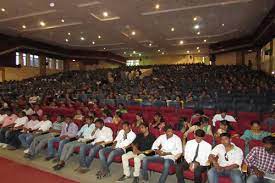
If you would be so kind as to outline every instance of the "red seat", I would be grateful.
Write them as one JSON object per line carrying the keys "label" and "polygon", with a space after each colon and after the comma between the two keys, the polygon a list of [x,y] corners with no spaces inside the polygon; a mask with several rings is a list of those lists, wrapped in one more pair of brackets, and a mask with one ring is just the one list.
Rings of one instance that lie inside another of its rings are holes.
{"label": "red seat", "polygon": [[175,113],[176,109],[177,108],[171,107],[160,107],[160,111],[162,114],[167,113]]}
{"label": "red seat", "polygon": [[[238,147],[244,152],[245,152],[245,141],[243,139],[236,137],[237,138],[232,138],[231,141],[233,143]],[[216,140],[215,138],[216,144],[220,144],[220,138],[216,138]]]}
{"label": "red seat", "polygon": [[[213,143],[213,136],[206,134],[204,138],[205,141],[212,145]],[[194,138],[194,133],[190,133],[187,135],[187,139],[188,141],[194,139],[195,137]]]}
{"label": "red seat", "polygon": [[263,146],[263,145],[262,141],[258,140],[253,140],[249,141],[249,145],[248,143],[249,147],[249,151],[250,150],[255,147],[258,146]]}
{"label": "red seat", "polygon": [[122,115],[122,120],[124,121],[128,121],[130,123],[134,123],[136,120],[136,113],[126,113]]}

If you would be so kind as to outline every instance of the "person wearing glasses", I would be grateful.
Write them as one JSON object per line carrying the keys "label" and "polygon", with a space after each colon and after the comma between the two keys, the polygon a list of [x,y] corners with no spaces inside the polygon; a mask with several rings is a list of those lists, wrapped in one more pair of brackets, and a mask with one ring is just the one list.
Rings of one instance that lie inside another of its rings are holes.
{"label": "person wearing glasses", "polygon": [[217,145],[211,152],[209,156],[209,161],[213,166],[208,172],[208,179],[209,183],[216,183],[220,182],[218,180],[220,176],[223,176],[230,177],[232,182],[235,183],[241,183],[243,182],[242,178],[241,167],[243,159],[243,151],[238,147],[235,144],[231,143],[231,135],[228,133],[222,133],[220,136],[221,140],[221,144]]}

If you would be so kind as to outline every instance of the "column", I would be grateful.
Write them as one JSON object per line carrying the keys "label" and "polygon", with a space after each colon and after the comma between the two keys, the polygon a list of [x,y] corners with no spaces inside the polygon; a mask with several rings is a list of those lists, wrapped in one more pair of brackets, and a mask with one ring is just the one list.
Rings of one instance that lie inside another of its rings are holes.
{"label": "column", "polygon": [[271,74],[273,70],[274,54],[273,56],[274,43],[273,45],[274,40],[273,39],[270,43],[270,51],[269,64],[269,68],[268,73]]}
{"label": "column", "polygon": [[46,56],[44,55],[40,55],[39,58],[39,62],[40,72],[41,77],[42,76],[46,75]]}
{"label": "column", "polygon": [[261,70],[261,50],[259,47],[256,51],[256,60],[257,70]]}

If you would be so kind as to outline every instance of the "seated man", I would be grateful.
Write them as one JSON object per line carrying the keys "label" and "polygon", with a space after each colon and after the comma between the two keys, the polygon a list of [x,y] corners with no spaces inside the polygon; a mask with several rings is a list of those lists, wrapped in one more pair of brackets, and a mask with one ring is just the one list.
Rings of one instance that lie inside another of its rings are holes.
{"label": "seated man", "polygon": [[17,115],[16,114],[12,114],[12,111],[11,110],[7,110],[6,112],[7,116],[3,119],[3,121],[2,125],[0,129],[0,146],[3,146],[1,147],[6,148],[7,146],[6,137],[6,133],[13,127],[14,123],[17,118]]}
{"label": "seated man", "polygon": [[135,139],[132,144],[132,150],[127,153],[122,155],[122,162],[124,175],[116,182],[122,182],[130,178],[130,174],[129,159],[135,158],[134,159],[134,174],[133,172],[134,178],[133,183],[138,183],[139,181],[140,170],[141,166],[141,162],[142,160],[146,155],[145,156],[146,151],[151,150],[152,145],[155,141],[155,137],[149,132],[149,128],[148,124],[141,123],[139,126],[140,132]]}
{"label": "seated man", "polygon": [[89,116],[85,117],[85,125],[83,126],[82,127],[79,132],[78,132],[75,140],[65,144],[60,157],[57,158],[59,158],[59,162],[53,168],[54,170],[58,170],[62,169],[65,165],[65,163],[69,158],[74,151],[75,148],[80,146],[83,144],[87,144],[85,143],[91,141],[93,134],[94,132],[95,134],[96,127],[95,129],[94,118],[92,117],[87,117]]}
{"label": "seated man", "polygon": [[152,156],[148,156],[143,158],[142,169],[143,182],[148,182],[148,164],[151,162],[163,162],[164,165],[163,168],[161,176],[158,182],[161,183],[165,183],[169,172],[169,167],[175,163],[176,157],[182,154],[182,150],[183,150],[182,146],[182,142],[180,138],[176,135],[173,133],[173,129],[171,125],[167,125],[164,129],[165,133],[157,138],[155,142],[154,142],[152,146],[152,150],[154,150],[156,155]]}
{"label": "seated man", "polygon": [[[125,153],[127,148],[130,147],[131,143],[135,140],[136,136],[136,134],[131,130],[130,125],[128,122],[123,122],[123,126],[122,124],[123,129],[119,131],[119,132],[112,145],[113,146],[106,147],[100,150],[99,152],[99,156],[101,163],[102,167],[100,171],[97,172],[97,177],[100,178],[108,176],[110,173],[109,167],[111,164],[115,156],[124,154]],[[105,156],[108,152],[109,154],[107,160]]]}
{"label": "seated man", "polygon": [[[101,148],[102,149],[105,145],[113,142],[113,132],[111,128],[104,126],[104,122],[103,119],[98,118],[95,122],[96,130],[93,136],[92,135],[93,142],[88,144],[82,144],[80,147],[80,166],[77,170],[81,173],[84,173],[88,171],[90,169],[88,169],[94,159],[94,158]],[[88,150],[89,150],[89,154],[90,155],[86,156]]]}
{"label": "seated man", "polygon": [[209,156],[212,149],[212,146],[207,142],[203,140],[205,133],[202,129],[199,129],[195,131],[195,139],[188,141],[187,142],[184,151],[184,160],[176,165],[176,174],[178,182],[179,183],[184,183],[185,181],[184,182],[183,170],[189,170],[193,172],[194,172],[194,182],[197,183],[201,183],[202,181],[202,173],[207,171],[207,169],[209,165],[208,160],[208,156]]}
{"label": "seated man", "polygon": [[251,173],[247,180],[247,183],[271,183],[275,178],[275,137],[271,136],[268,136],[262,139],[264,145],[263,146],[265,147],[254,147],[249,153],[245,159],[245,162],[248,166]]}
{"label": "seated man", "polygon": [[29,151],[26,155],[25,153],[25,158],[32,159],[39,153],[40,153],[43,148],[47,145],[49,139],[50,139],[56,136],[59,136],[60,133],[63,125],[64,125],[64,117],[62,116],[57,116],[56,120],[57,121],[53,123],[52,128],[50,128],[49,133],[43,134],[38,136],[34,138],[30,146]]}
{"label": "seated man", "polygon": [[[48,142],[48,154],[45,160],[48,161],[54,158],[55,158],[55,161],[59,161],[58,160],[61,155],[62,150],[65,144],[75,139],[76,136],[78,131],[78,127],[72,120],[72,118],[67,116],[65,119],[64,124],[62,127],[62,129],[60,135],[56,137],[51,138]],[[55,155],[54,143],[57,143],[55,142],[59,142],[58,152],[56,156]]]}
{"label": "seated man", "polygon": [[[31,120],[30,120],[22,126],[14,127],[12,132],[9,133],[7,137],[7,141],[9,148],[9,149],[14,150],[20,147],[21,145],[20,138],[19,140],[19,135],[23,134],[27,134],[32,131],[35,130],[36,126],[39,122],[38,120],[38,116],[37,114],[33,114],[31,117]],[[29,139],[30,140],[32,140],[27,138],[26,140],[28,144]]]}
{"label": "seated man", "polygon": [[[29,121],[27,116],[26,116],[25,112],[21,111],[18,114],[18,118],[16,119],[14,123],[7,132],[5,136],[7,144],[9,143],[9,139],[12,138],[13,138],[14,133],[17,131],[21,130],[25,124]],[[12,146],[8,145],[8,150],[15,150],[16,148]]]}
{"label": "seated man", "polygon": [[231,122],[236,122],[236,119],[232,116],[227,114],[227,110],[223,109],[220,114],[216,114],[213,118],[212,120],[213,124],[213,126],[215,126],[217,121],[220,121],[225,120]]}
{"label": "seated man", "polygon": [[31,145],[33,138],[42,134],[47,133],[52,126],[52,122],[49,120],[47,115],[43,115],[42,119],[39,123],[34,126],[32,130],[30,130],[25,133],[19,135],[18,137],[23,147],[27,148],[24,152],[24,153],[28,153],[29,149],[30,144]]}
{"label": "seated man", "polygon": [[213,166],[208,172],[208,179],[209,183],[218,183],[218,178],[221,176],[225,176],[230,177],[232,182],[235,183],[241,183],[243,182],[242,178],[242,174],[241,171],[240,171],[243,159],[243,154],[242,150],[238,147],[231,143],[231,135],[228,133],[222,133],[220,136],[221,140],[221,144],[219,144],[212,150],[210,155],[209,156],[209,162],[213,164]]}

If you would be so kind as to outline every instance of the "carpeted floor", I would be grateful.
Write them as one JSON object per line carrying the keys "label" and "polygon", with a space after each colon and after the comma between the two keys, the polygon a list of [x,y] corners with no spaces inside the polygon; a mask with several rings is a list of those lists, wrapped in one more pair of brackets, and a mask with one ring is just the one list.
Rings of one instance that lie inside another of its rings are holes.
{"label": "carpeted floor", "polygon": [[39,170],[40,169],[33,168],[29,166],[18,163],[14,161],[10,160],[0,157],[0,174],[1,180],[5,183],[16,183],[20,182],[37,183],[37,182],[42,183],[49,183],[53,182],[58,183],[76,183],[76,182],[47,172]]}

